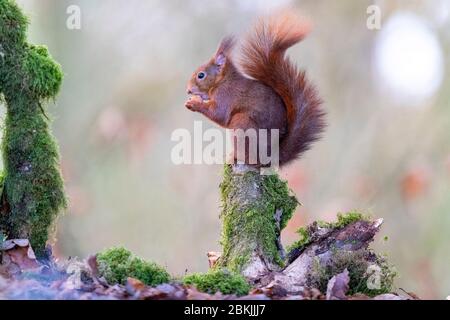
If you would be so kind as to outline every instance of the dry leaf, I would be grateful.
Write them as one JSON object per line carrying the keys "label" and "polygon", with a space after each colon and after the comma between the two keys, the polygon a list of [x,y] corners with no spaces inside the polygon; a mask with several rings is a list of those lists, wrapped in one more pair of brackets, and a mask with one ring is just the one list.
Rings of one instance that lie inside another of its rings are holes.
{"label": "dry leaf", "polygon": [[98,265],[97,260],[95,255],[90,255],[87,260],[87,264],[90,269],[91,272],[93,276],[97,278],[99,276]]}
{"label": "dry leaf", "polygon": [[349,277],[349,273],[347,269],[346,268],[343,272],[334,276],[329,280],[327,288],[326,297],[327,300],[345,300],[347,299],[346,294],[349,288],[349,283],[350,279]]}
{"label": "dry leaf", "polygon": [[128,276],[125,287],[127,291],[130,295],[134,295],[142,291],[146,288],[145,284],[139,280]]}
{"label": "dry leaf", "polygon": [[34,252],[31,247],[29,243],[28,239],[11,239],[3,242],[1,250],[3,251],[2,272],[9,273],[10,276],[16,275],[22,271],[27,270],[37,269],[41,266],[36,259]]}
{"label": "dry leaf", "polygon": [[210,269],[211,268],[213,268],[217,262],[221,255],[221,254],[222,253],[218,252],[211,251],[207,253],[207,255]]}

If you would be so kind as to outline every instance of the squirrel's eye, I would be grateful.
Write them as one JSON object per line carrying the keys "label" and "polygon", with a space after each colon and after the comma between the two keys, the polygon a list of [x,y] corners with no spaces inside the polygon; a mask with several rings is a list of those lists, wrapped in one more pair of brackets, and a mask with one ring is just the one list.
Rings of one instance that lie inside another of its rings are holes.
{"label": "squirrel's eye", "polygon": [[206,76],[205,72],[200,72],[197,74],[197,78],[200,79],[204,79]]}

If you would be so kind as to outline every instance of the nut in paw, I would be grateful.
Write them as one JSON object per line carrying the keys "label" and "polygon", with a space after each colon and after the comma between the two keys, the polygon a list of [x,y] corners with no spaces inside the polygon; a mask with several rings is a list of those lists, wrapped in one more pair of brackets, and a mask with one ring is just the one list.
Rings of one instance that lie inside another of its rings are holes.
{"label": "nut in paw", "polygon": [[201,97],[196,95],[194,95],[190,97],[189,98],[186,102],[184,106],[190,110],[194,110],[202,105],[203,101]]}

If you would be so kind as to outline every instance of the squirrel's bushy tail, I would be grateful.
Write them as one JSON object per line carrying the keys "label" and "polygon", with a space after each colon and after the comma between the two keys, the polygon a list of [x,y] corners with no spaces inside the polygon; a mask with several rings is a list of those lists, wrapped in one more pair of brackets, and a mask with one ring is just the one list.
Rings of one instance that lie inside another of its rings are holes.
{"label": "squirrel's bushy tail", "polygon": [[310,145],[319,138],[325,126],[324,118],[325,114],[321,107],[321,101],[317,95],[314,87],[307,82],[304,71],[299,71],[285,54],[286,50],[303,39],[309,31],[309,24],[301,22],[298,17],[291,13],[284,12],[259,20],[251,32],[244,41],[242,47],[240,65],[244,72],[249,76],[273,88],[276,93],[281,97],[286,107],[288,124],[288,133],[280,142],[279,153],[281,166],[299,157],[301,153],[309,149]]}

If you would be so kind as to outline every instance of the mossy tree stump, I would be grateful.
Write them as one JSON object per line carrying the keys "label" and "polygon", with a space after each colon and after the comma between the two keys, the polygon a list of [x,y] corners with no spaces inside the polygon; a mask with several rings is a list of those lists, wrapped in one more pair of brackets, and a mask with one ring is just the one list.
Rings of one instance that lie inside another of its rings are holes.
{"label": "mossy tree stump", "polygon": [[296,199],[291,193],[286,182],[281,180],[276,174],[262,176],[259,171],[248,166],[226,165],[223,180],[221,184],[222,208],[221,218],[223,223],[222,238],[221,242],[223,249],[221,256],[212,264],[213,270],[226,269],[243,275],[254,286],[263,290],[278,287],[278,291],[293,294],[303,294],[309,288],[316,288],[323,292],[327,291],[327,285],[332,278],[343,272],[349,274],[349,294],[362,293],[371,296],[391,291],[396,272],[384,258],[374,253],[369,247],[382,223],[382,219],[373,220],[357,212],[350,212],[346,214],[338,214],[338,220],[332,223],[324,222],[315,222],[308,226],[299,229],[300,240],[292,244],[285,255],[280,240],[281,230],[285,227],[298,203]]}
{"label": "mossy tree stump", "polygon": [[45,47],[27,43],[26,36],[28,21],[13,0],[0,0],[0,92],[7,107],[2,148],[4,166],[0,226],[3,232],[10,238],[28,238],[39,257],[43,255],[49,231],[59,211],[67,205],[60,170],[58,148],[49,128],[49,120],[43,111],[43,105],[46,101],[55,97],[59,90],[62,80],[62,72],[60,67],[51,57]]}
{"label": "mossy tree stump", "polygon": [[236,166],[226,165],[222,185],[221,183],[222,209],[221,218],[223,222],[222,241],[223,251],[215,266],[217,268],[226,268],[234,272],[240,273],[253,282],[271,271],[279,270],[284,264],[284,252],[280,242],[280,232],[286,225],[298,203],[295,197],[291,195],[286,182],[279,179],[278,175],[261,175],[259,170],[248,169],[237,173]]}

